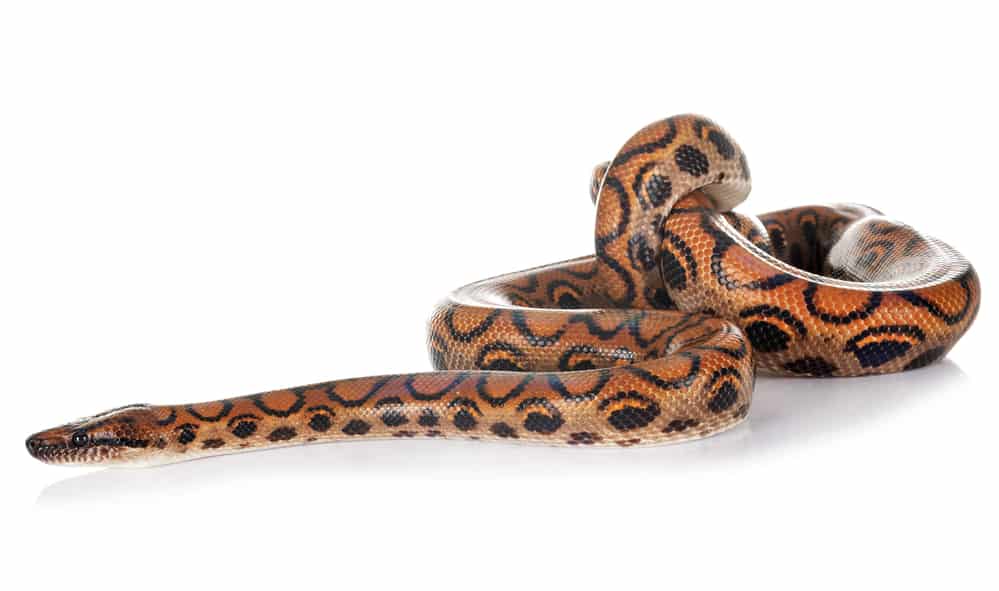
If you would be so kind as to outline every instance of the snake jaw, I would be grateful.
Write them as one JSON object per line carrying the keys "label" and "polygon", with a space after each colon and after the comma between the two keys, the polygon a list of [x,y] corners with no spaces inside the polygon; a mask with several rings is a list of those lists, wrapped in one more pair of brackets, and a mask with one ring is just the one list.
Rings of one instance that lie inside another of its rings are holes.
{"label": "snake jaw", "polygon": [[32,434],[26,440],[26,447],[31,456],[45,463],[66,465],[115,464],[130,461],[150,447],[150,419],[152,415],[149,405],[130,405]]}

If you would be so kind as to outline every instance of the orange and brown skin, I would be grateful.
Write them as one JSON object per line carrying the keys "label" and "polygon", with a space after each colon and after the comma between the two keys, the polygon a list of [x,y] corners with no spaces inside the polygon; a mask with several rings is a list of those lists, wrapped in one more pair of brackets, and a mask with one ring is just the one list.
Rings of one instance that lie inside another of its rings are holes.
{"label": "orange and brown skin", "polygon": [[596,168],[592,193],[597,204],[596,255],[485,280],[456,290],[434,313],[428,329],[434,372],[347,379],[204,403],[126,407],[35,434],[26,442],[32,455],[49,463],[145,465],[275,446],[378,437],[458,437],[585,445],[633,445],[677,441],[715,434],[740,422],[748,413],[757,366],[771,373],[822,376],[882,373],[920,367],[944,355],[974,320],[980,300],[980,286],[971,266],[953,249],[861,206],[803,207],[754,217],[727,212],[750,191],[746,158],[733,140],[711,121],[689,114],[657,122],[630,138],[613,161]]}
{"label": "orange and brown skin", "polygon": [[[693,193],[679,202],[663,226],[670,237],[694,237],[695,244],[685,257],[678,238],[665,241],[660,265],[671,298],[679,308],[691,312],[709,312],[737,322],[753,346],[758,369],[776,375],[847,376],[889,373],[922,367],[944,356],[974,321],[981,301],[980,283],[972,266],[953,248],[862,205],[800,207],[759,216],[758,220],[732,212],[719,216],[706,200]],[[693,267],[708,276],[688,279]]]}

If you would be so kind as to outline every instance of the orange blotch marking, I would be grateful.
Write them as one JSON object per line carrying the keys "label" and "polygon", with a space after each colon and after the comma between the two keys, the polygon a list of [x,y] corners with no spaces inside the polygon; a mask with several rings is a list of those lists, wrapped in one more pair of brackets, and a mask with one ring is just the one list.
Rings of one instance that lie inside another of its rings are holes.
{"label": "orange blotch marking", "polygon": [[866,309],[871,296],[871,292],[859,290],[852,290],[821,286],[816,289],[813,299],[814,306],[818,312],[822,312],[837,316],[844,316],[853,311],[861,312]]}
{"label": "orange blotch marking", "polygon": [[213,402],[208,402],[192,405],[192,408],[199,414],[205,417],[214,417],[220,414],[224,407],[223,401],[211,401]]}
{"label": "orange blotch marking", "polygon": [[298,401],[298,397],[290,390],[281,390],[268,393],[263,396],[263,401],[267,407],[276,411],[286,412]]}

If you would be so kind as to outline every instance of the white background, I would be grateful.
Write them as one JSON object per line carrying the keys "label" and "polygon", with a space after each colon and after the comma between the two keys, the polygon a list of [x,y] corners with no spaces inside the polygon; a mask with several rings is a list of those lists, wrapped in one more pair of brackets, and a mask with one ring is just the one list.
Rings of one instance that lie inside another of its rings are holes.
{"label": "white background", "polygon": [[[768,588],[995,588],[996,464],[995,227],[997,118],[995,17],[975,3],[950,2],[938,9],[845,2],[789,5],[685,3],[468,6],[177,1],[167,2],[4,2],[0,11],[0,371],[4,586],[167,589],[256,588],[612,589],[741,586]],[[854,201],[870,204],[956,246],[978,267],[986,297],[977,323],[944,363],[906,375],[840,380],[760,379],[749,422],[721,436],[692,444],[631,450],[560,449],[449,441],[366,442],[256,453],[140,471],[69,469],[41,465],[24,453],[23,438],[34,430],[125,403],[196,401],[348,376],[428,369],[423,324],[436,301],[450,289],[478,278],[592,252],[593,213],[587,194],[590,168],[651,120],[693,110],[725,125],[748,153],[756,185],[742,211],[760,212],[806,203]]]}

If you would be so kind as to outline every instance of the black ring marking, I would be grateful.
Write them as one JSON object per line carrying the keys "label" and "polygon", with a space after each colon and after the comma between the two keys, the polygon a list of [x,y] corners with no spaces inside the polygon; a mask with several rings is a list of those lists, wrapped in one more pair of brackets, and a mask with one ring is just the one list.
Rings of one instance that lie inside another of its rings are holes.
{"label": "black ring marking", "polygon": [[493,310],[490,314],[477,325],[468,331],[460,331],[454,325],[454,316],[456,311],[456,307],[450,307],[444,315],[444,322],[452,339],[464,343],[468,343],[481,336],[489,329],[502,312],[500,309]]}
{"label": "black ring marking", "polygon": [[453,390],[469,376],[469,372],[460,372],[449,384],[436,392],[426,393],[418,391],[413,383],[418,376],[408,376],[404,382],[404,386],[409,393],[415,400],[426,401],[433,401],[438,400]]}
{"label": "black ring marking", "polygon": [[581,323],[585,325],[590,335],[594,336],[601,340],[609,340],[613,338],[623,329],[628,326],[628,320],[623,320],[616,327],[609,329],[603,329],[597,322],[597,316],[593,314],[575,314],[568,319],[568,323]]}
{"label": "black ring marking", "polygon": [[760,305],[744,309],[739,312],[739,317],[752,322],[744,323],[742,328],[755,350],[761,353],[772,353],[789,349],[790,336],[778,326],[762,319],[773,318],[778,320],[784,325],[791,328],[801,336],[807,335],[807,329],[802,321],[794,316],[787,310],[775,306],[765,305]]}
{"label": "black ring marking", "polygon": [[578,344],[568,348],[560,357],[558,363],[559,371],[575,371],[596,369],[597,367],[591,360],[585,359],[574,364],[571,363],[574,357],[581,354],[605,359],[609,357],[615,359],[633,362],[638,358],[635,353],[624,347],[619,347],[612,350],[599,349],[591,345]]}
{"label": "black ring marking", "polygon": [[[716,345],[698,345],[690,348],[691,350],[710,351],[718,352],[729,356],[734,359],[739,360],[745,357],[749,352],[745,340],[740,339],[738,349],[730,349]],[[731,334],[732,330],[727,324],[721,331],[721,334]],[[713,332],[707,332],[702,338],[711,336]]]}
{"label": "black ring marking", "polygon": [[719,223],[728,223],[723,216],[710,210],[706,210],[701,213],[700,228],[714,239],[714,243],[711,256],[710,269],[717,282],[728,290],[734,290],[739,288],[763,291],[770,291],[793,281],[795,277],[786,273],[778,273],[767,278],[759,279],[740,285],[738,281],[730,278],[722,263],[724,256],[731,247],[735,245],[735,241],[728,233],[714,225],[715,220]]}
{"label": "black ring marking", "polygon": [[516,385],[512,388],[504,395],[499,397],[490,395],[486,391],[486,387],[488,383],[488,376],[484,375],[479,378],[476,384],[476,391],[480,397],[494,407],[498,407],[502,406],[510,400],[519,396],[534,378],[534,374],[528,374]]}
{"label": "black ring marking", "polygon": [[533,293],[537,288],[539,284],[538,275],[532,273],[526,275],[527,283],[526,287],[515,283],[508,283],[509,287],[525,293]]}
{"label": "black ring marking", "polygon": [[263,398],[266,394],[257,394],[250,397],[256,407],[269,416],[284,418],[296,413],[303,407],[306,400],[303,392],[311,387],[292,388],[290,391],[296,398],[295,402],[286,410],[273,409],[266,404]]}
{"label": "black ring marking", "polygon": [[614,159],[610,168],[612,169],[627,162],[636,156],[643,154],[648,154],[666,147],[670,145],[676,137],[677,133],[676,119],[672,117],[662,121],[669,126],[665,134],[653,141],[637,146],[626,152],[619,153]]}
{"label": "black ring marking", "polygon": [[868,293],[868,300],[865,304],[862,310],[854,310],[844,315],[837,315],[819,311],[814,302],[814,297],[818,289],[818,284],[809,282],[803,294],[806,306],[810,314],[827,323],[839,325],[845,325],[860,319],[865,319],[875,310],[880,306],[883,298],[882,292],[873,291]]}
{"label": "black ring marking", "polygon": [[175,407],[170,407],[170,414],[165,418],[156,420],[156,424],[159,426],[166,426],[172,423],[177,420],[178,415]]}
{"label": "black ring marking", "polygon": [[948,326],[952,326],[960,322],[967,316],[973,297],[969,281],[970,270],[960,278],[959,283],[966,295],[965,303],[960,311],[953,315],[945,313],[931,301],[921,296],[914,291],[905,291],[899,292],[897,294],[913,305],[924,308],[932,315],[944,321]]}
{"label": "black ring marking", "polygon": [[631,213],[625,188],[618,179],[609,174],[605,179],[601,195],[607,187],[611,187],[618,195],[620,214],[620,219],[616,230],[608,234],[597,237],[595,244],[596,257],[615,273],[625,285],[625,296],[619,300],[614,300],[617,307],[627,308],[634,301],[637,291],[634,281],[628,271],[621,266],[616,259],[608,254],[606,250],[607,246],[626,233]]}
{"label": "black ring marking", "polygon": [[633,366],[625,366],[623,369],[632,373],[644,381],[657,387],[665,390],[682,388],[690,386],[696,378],[700,370],[701,360],[699,356],[695,354],[687,352],[683,352],[675,354],[690,359],[691,365],[687,375],[682,377],[669,380],[665,380],[654,374],[642,368]]}
{"label": "black ring marking", "polygon": [[498,359],[485,363],[487,356],[496,351],[500,351],[509,353],[513,355],[519,360],[524,360],[526,357],[523,351],[511,344],[503,341],[496,341],[483,346],[478,355],[475,362],[475,367],[483,370],[492,371],[524,371],[524,367],[508,359]]}
{"label": "black ring marking", "polygon": [[516,310],[511,313],[511,319],[513,324],[521,334],[528,342],[531,346],[545,347],[553,345],[557,343],[565,333],[565,328],[561,328],[549,335],[540,335],[536,334],[530,329],[523,311]]}
{"label": "black ring marking", "polygon": [[194,409],[194,405],[189,405],[185,407],[187,412],[198,419],[204,422],[217,422],[229,414],[233,408],[233,403],[228,400],[222,400],[222,407],[215,416],[206,416],[202,415]]}
{"label": "black ring marking", "polygon": [[599,394],[611,379],[611,373],[605,369],[598,372],[597,382],[592,388],[580,393],[571,393],[559,377],[555,374],[549,374],[547,379],[550,387],[558,393],[564,399],[576,402],[591,400]]}
{"label": "black ring marking", "polygon": [[336,393],[336,383],[331,383],[326,387],[325,394],[330,400],[339,404],[347,408],[357,407],[362,405],[370,399],[383,387],[391,380],[393,376],[384,376],[376,381],[371,387],[368,392],[359,399],[354,400],[346,399]]}

